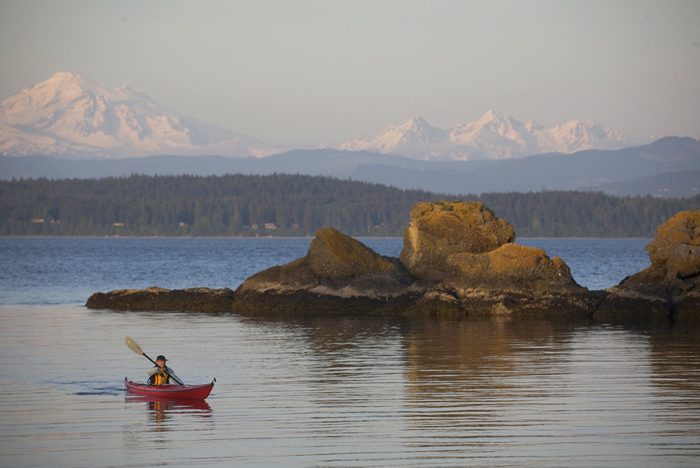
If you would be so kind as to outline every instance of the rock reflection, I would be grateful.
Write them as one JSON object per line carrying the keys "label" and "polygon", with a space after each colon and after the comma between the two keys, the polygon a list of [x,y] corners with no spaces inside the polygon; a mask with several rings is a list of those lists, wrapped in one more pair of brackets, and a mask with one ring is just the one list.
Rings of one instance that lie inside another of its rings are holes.
{"label": "rock reflection", "polygon": [[[659,448],[685,458],[697,453],[697,443],[687,441],[697,437],[700,424],[700,347],[697,330],[684,326],[682,330],[564,321],[501,317],[453,320],[422,318],[329,315],[325,316],[256,319],[260,329],[274,330],[295,343],[289,361],[298,364],[299,375],[287,375],[300,405],[278,404],[278,410],[291,412],[290,428],[297,434],[343,440],[363,435],[365,452],[393,450],[418,463],[427,452],[439,452],[452,461],[517,454],[519,460],[541,458],[543,453],[556,454],[566,466],[609,466],[610,459],[621,453],[637,453],[635,462],[658,452]],[[595,453],[590,450],[591,443],[599,448]]]}
{"label": "rock reflection", "polygon": [[667,326],[658,328],[649,333],[645,331],[639,332],[648,336],[651,353],[651,366],[653,370],[652,384],[658,396],[664,407],[663,413],[658,415],[659,419],[666,419],[670,418],[682,424],[686,428],[695,428],[700,427],[700,414],[696,411],[700,404],[700,341],[697,328]]}
{"label": "rock reflection", "polygon": [[[564,326],[546,321],[513,321],[506,318],[480,321],[470,320],[455,322],[436,321],[424,323],[420,330],[413,329],[406,337],[408,401],[411,407],[412,430],[444,435],[447,430],[453,440],[443,439],[446,444],[483,443],[483,438],[492,436],[494,431],[508,426],[518,415],[511,409],[535,406],[545,398],[556,398],[563,389],[555,377],[549,385],[539,385],[551,377],[550,372],[556,372],[557,362],[564,358],[561,349],[566,347],[566,338],[575,327],[570,324]],[[538,424],[538,420],[530,420],[530,427],[521,426],[518,430],[525,431]]]}

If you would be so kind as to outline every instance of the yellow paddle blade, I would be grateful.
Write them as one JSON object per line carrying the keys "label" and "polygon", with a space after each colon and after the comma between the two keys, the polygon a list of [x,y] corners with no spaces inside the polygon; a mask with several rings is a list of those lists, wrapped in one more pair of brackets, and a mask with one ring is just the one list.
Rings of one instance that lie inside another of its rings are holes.
{"label": "yellow paddle blade", "polygon": [[131,338],[127,336],[125,340],[126,345],[133,351],[138,354],[140,355],[144,355],[144,353],[140,346],[132,339]]}

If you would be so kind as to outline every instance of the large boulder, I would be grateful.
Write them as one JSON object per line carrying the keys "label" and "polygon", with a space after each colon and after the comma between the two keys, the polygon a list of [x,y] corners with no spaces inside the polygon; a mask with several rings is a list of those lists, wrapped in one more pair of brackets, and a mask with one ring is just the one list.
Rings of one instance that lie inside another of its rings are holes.
{"label": "large boulder", "polygon": [[700,210],[680,212],[658,227],[656,237],[646,248],[649,254],[652,264],[665,270],[668,279],[679,277],[681,278],[693,276],[700,272]]}
{"label": "large boulder", "polygon": [[509,243],[489,252],[481,253],[459,253],[450,255],[446,260],[447,275],[439,287],[452,290],[470,314],[565,315],[575,315],[584,316],[590,314],[600,302],[600,297],[577,284],[571,274],[569,267],[559,258],[550,259],[546,252],[540,249]]}
{"label": "large boulder", "polygon": [[382,257],[360,242],[330,227],[318,230],[306,256],[281,266],[275,266],[262,271],[245,280],[236,291],[236,303],[233,308],[240,313],[265,309],[269,312],[284,311],[346,310],[354,307],[359,312],[389,307],[388,300],[398,301],[398,297],[407,295],[407,287],[414,281],[396,258]]}
{"label": "large boulder", "polygon": [[376,253],[360,242],[332,228],[324,228],[317,231],[316,236],[312,241],[306,257],[309,268],[315,275],[334,280],[386,272],[398,268],[392,262]]}
{"label": "large boulder", "polygon": [[450,255],[446,260],[446,269],[451,273],[446,281],[451,282],[457,281],[461,282],[468,281],[472,283],[484,283],[492,285],[507,286],[513,285],[530,288],[539,285],[548,286],[570,284],[576,284],[567,265],[559,258],[550,259],[544,250],[517,244],[505,244],[500,247],[489,252],[477,254],[471,253],[459,253]]}
{"label": "large boulder", "polygon": [[401,261],[413,276],[422,279],[433,279],[438,280],[444,278],[446,273],[446,260],[449,255],[461,253],[482,253],[491,251],[515,240],[514,228],[507,222],[498,218],[490,210],[485,210],[482,202],[442,202],[421,202],[414,204],[411,213],[411,221],[404,235],[404,246],[400,256]]}
{"label": "large boulder", "polygon": [[609,294],[595,313],[595,317],[647,317],[679,320],[700,319],[700,210],[680,212],[658,227],[657,236],[646,248],[649,253],[652,265],[644,270],[623,280],[619,285],[608,289]]}

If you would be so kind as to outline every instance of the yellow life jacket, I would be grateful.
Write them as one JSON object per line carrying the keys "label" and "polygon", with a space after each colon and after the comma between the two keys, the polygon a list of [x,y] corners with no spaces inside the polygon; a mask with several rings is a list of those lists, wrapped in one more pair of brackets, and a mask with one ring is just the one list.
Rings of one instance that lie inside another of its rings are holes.
{"label": "yellow life jacket", "polygon": [[158,385],[165,384],[169,383],[169,375],[162,371],[158,371],[157,373],[153,374],[149,380],[152,382],[152,385]]}

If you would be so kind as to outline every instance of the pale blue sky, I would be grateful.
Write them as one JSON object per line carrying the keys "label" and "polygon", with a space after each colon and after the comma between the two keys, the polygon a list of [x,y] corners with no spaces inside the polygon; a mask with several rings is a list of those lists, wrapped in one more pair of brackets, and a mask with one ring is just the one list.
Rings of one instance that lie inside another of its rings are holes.
{"label": "pale blue sky", "polygon": [[700,1],[409,1],[141,1],[0,1],[0,100],[48,78],[58,71],[78,72],[114,88],[128,83],[167,108],[276,144],[338,143],[362,134],[373,136],[389,125],[401,124],[417,114],[442,129],[475,120],[491,108],[524,121],[532,118],[547,126],[575,119],[591,119],[635,136],[676,135],[700,138]]}

